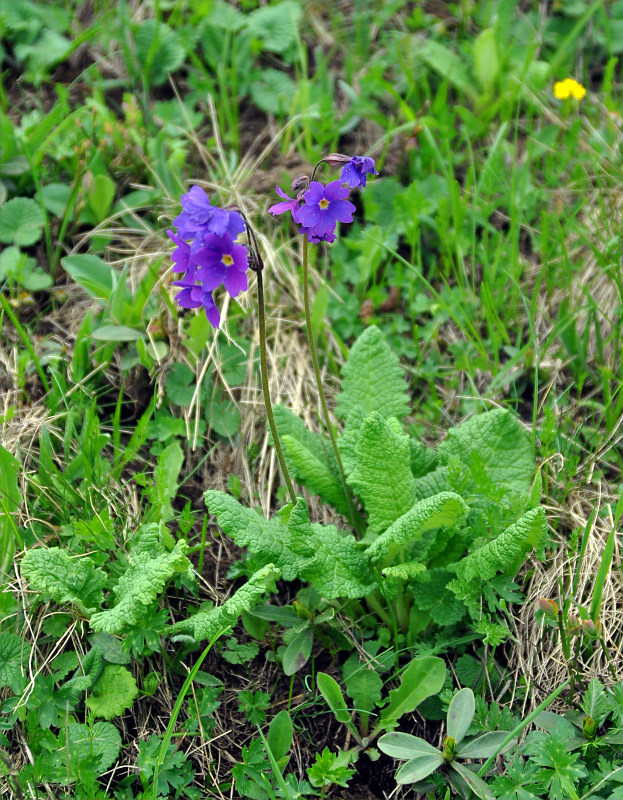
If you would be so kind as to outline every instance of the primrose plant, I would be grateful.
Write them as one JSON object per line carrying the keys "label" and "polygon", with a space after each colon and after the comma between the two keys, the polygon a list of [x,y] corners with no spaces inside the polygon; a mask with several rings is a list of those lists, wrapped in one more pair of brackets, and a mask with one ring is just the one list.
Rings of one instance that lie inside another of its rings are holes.
{"label": "primrose plant", "polygon": [[[299,580],[326,604],[346,613],[363,630],[389,628],[396,648],[409,647],[428,626],[450,627],[470,618],[470,626],[496,646],[509,632],[501,620],[506,602],[518,598],[513,578],[529,551],[542,552],[546,537],[545,513],[539,504],[541,486],[529,437],[512,414],[500,408],[479,414],[453,429],[437,448],[427,446],[403,428],[403,419],[412,412],[404,374],[378,328],[369,326],[354,344],[344,367],[334,415],[343,422],[339,431],[328,411],[312,329],[309,283],[309,246],[334,242],[338,223],[350,223],[355,207],[347,198],[351,189],[364,188],[369,176],[378,174],[371,157],[332,154],[319,161],[310,176],[298,176],[292,184],[294,198],[277,188],[281,200],[268,210],[274,215],[289,214],[301,237],[306,328],[326,435],[307,430],[300,419],[284,406],[272,407],[268,390],[262,256],[253,229],[237,209],[217,209],[198,186],[182,196],[183,213],[174,220],[178,233],[169,233],[176,246],[173,254],[174,270],[183,273],[177,302],[188,307],[203,307],[215,328],[220,321],[213,293],[221,283],[233,297],[247,287],[246,267],[257,272],[261,375],[268,422],[290,501],[269,521],[224,492],[206,491],[206,502],[222,530],[251,555],[246,564],[250,578],[259,569],[270,569],[287,581]],[[311,521],[306,502],[295,489],[294,480],[331,507],[344,522],[340,527]],[[306,632],[302,654],[290,653],[287,669],[289,675],[306,662],[312,637]],[[324,185],[315,176],[322,165],[341,168],[340,178]],[[234,239],[246,227],[246,247]]]}
{"label": "primrose plant", "polygon": [[454,696],[448,709],[446,730],[447,734],[439,751],[425,740],[407,733],[398,732],[388,733],[379,739],[378,746],[381,751],[390,756],[406,762],[396,773],[396,781],[400,784],[410,784],[418,792],[424,793],[435,789],[435,784],[427,780],[432,774],[439,771],[459,795],[467,800],[473,793],[477,797],[493,798],[493,792],[477,773],[479,765],[471,763],[478,759],[486,759],[495,754],[505,752],[516,744],[517,739],[510,739],[507,731],[493,731],[474,737],[466,736],[475,715],[475,699],[471,689],[463,688]]}

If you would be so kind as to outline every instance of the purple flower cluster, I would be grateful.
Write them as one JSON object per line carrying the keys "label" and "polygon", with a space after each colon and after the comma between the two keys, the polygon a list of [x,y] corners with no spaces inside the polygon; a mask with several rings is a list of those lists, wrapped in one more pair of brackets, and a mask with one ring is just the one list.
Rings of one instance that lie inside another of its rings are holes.
{"label": "purple flower cluster", "polygon": [[351,158],[335,153],[324,160],[332,166],[343,164],[340,179],[325,185],[313,179],[306,190],[301,190],[295,198],[290,198],[280,187],[276,187],[276,192],[284,201],[269,207],[269,213],[277,215],[290,211],[294,221],[299,227],[299,233],[307,235],[309,243],[317,243],[321,241],[331,242],[335,241],[335,230],[338,222],[348,223],[352,222],[355,206],[347,200],[349,189],[366,186],[368,174],[378,174],[373,159],[369,157],[355,156]]}
{"label": "purple flower cluster", "polygon": [[234,241],[239,234],[245,230],[244,220],[238,212],[212,206],[204,190],[197,186],[192,186],[189,192],[181,196],[182,213],[172,221],[178,231],[177,235],[168,230],[169,236],[176,246],[171,256],[175,272],[184,272],[184,276],[172,284],[181,288],[175,299],[184,308],[204,307],[208,320],[217,329],[220,323],[220,313],[214,302],[213,291],[222,284],[233,298],[247,289],[248,254],[246,248]]}

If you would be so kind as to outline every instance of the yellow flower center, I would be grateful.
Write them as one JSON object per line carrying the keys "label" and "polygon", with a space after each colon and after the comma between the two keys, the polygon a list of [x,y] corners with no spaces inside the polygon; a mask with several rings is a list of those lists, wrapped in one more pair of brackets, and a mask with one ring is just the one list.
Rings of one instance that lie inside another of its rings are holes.
{"label": "yellow flower center", "polygon": [[325,198],[324,198],[320,200],[319,205],[321,209],[326,209],[329,205],[329,201]]}
{"label": "yellow flower center", "polygon": [[224,254],[222,260],[222,264],[227,267],[232,265],[234,260],[233,261],[233,257],[229,254]]}

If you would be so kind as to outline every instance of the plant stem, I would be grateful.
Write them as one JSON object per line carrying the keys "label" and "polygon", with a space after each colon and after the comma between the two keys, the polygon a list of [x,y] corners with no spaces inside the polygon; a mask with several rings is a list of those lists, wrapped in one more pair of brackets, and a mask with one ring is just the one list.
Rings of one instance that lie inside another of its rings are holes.
{"label": "plant stem", "polygon": [[265,406],[273,441],[279,462],[287,487],[291,501],[294,505],[297,499],[292,481],[287,468],[283,451],[275,423],[269,390],[265,322],[265,310],[262,269],[256,271],[257,279],[259,322],[261,377]]}
{"label": "plant stem", "polygon": [[302,258],[303,270],[304,304],[307,338],[310,350],[325,426],[329,436],[339,472],[343,490],[348,504],[350,523],[361,536],[363,534],[361,520],[356,510],[350,490],[347,484],[344,469],[330,417],[322,382],[317,352],[314,340],[311,319],[311,308],[309,286],[308,239],[303,236],[303,254]]}
{"label": "plant stem", "polygon": [[571,656],[568,638],[567,637],[563,617],[563,612],[561,607],[557,614],[557,621],[561,639],[561,643],[564,655],[567,662],[569,662]]}
{"label": "plant stem", "polygon": [[522,730],[526,727],[544,710],[550,705],[552,701],[558,697],[569,684],[572,678],[568,678],[555,690],[535,709],[511,731],[498,747],[495,753],[490,756],[480,768],[477,774],[479,777],[483,777],[489,767],[494,761],[497,756],[510,741],[520,734]]}

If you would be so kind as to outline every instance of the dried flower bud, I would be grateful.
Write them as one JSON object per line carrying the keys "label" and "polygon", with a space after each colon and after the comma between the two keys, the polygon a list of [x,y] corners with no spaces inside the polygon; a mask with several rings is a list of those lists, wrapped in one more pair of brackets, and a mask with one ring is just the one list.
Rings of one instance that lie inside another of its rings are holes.
{"label": "dried flower bud", "polygon": [[292,191],[296,192],[303,191],[307,191],[309,185],[310,179],[308,175],[302,174],[296,177],[292,182],[291,187]]}
{"label": "dried flower bud", "polygon": [[575,614],[571,613],[568,617],[567,624],[567,628],[569,636],[577,636],[581,635],[582,628],[580,619]]}
{"label": "dried flower bud", "polygon": [[336,167],[349,163],[353,157],[338,153],[332,153],[323,159],[328,165]]}
{"label": "dried flower bud", "polygon": [[443,757],[446,761],[450,761],[454,760],[457,751],[457,747],[456,742],[454,737],[446,737],[443,743],[442,752]]}
{"label": "dried flower bud", "polygon": [[597,730],[597,724],[593,718],[587,715],[583,720],[582,725],[582,729],[587,739],[592,740],[595,738]]}
{"label": "dried flower bud", "polygon": [[601,634],[602,625],[600,620],[598,618],[595,622],[592,620],[588,619],[586,620],[582,620],[581,624],[583,632],[591,639],[596,639],[600,638]]}
{"label": "dried flower bud", "polygon": [[541,598],[538,603],[539,609],[547,616],[552,618],[556,618],[558,614],[558,607],[557,603],[553,600],[545,598]]}

